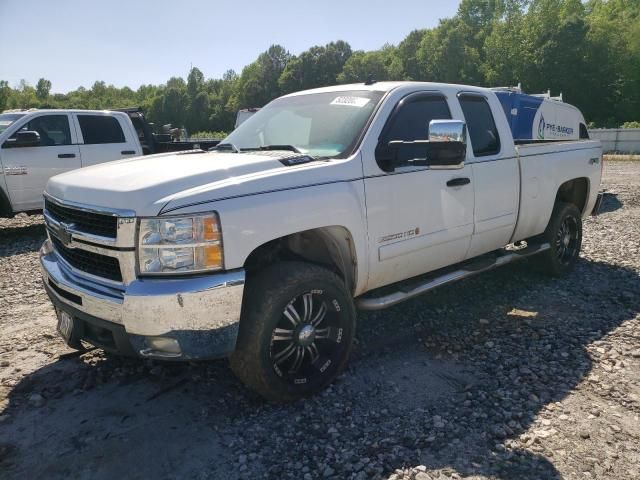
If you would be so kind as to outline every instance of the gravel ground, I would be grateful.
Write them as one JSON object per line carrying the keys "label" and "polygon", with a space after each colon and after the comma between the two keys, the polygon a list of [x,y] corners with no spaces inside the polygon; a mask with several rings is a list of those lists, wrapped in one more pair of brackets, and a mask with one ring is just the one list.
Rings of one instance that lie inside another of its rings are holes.
{"label": "gravel ground", "polygon": [[575,271],[565,279],[550,279],[531,272],[531,261],[487,273],[382,312],[359,314],[359,335],[351,367],[332,387],[317,397],[284,406],[267,405],[235,381],[225,361],[180,365],[121,359],[96,350],[78,356],[56,337],[54,314],[41,287],[36,254],[44,236],[41,216],[0,221],[0,477],[5,478],[142,478],[407,479],[424,480],[445,478],[496,479],[640,479],[640,162],[606,162],[604,185],[608,190],[604,215],[586,220],[583,255]]}

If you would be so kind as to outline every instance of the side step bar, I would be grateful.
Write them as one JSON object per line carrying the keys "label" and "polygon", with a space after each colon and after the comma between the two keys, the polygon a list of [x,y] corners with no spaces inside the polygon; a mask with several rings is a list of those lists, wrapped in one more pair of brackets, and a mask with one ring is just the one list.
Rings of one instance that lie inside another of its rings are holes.
{"label": "side step bar", "polygon": [[[548,250],[550,246],[549,242],[540,245],[530,246],[520,250],[502,250],[499,255],[494,257],[493,261],[487,262],[488,259],[480,259],[461,268],[438,276],[430,276],[423,281],[407,286],[406,283],[396,291],[377,297],[362,297],[356,298],[356,307],[363,310],[379,310],[387,308],[412,298],[446,284],[461,280],[512,262]],[[386,287],[387,292],[389,287]]]}

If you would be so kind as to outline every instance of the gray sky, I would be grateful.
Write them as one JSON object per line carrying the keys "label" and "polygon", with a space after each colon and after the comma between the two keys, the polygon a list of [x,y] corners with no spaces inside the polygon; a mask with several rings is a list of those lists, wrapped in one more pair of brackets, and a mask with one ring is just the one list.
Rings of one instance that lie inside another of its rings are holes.
{"label": "gray sky", "polygon": [[414,29],[435,26],[440,18],[454,16],[460,0],[322,0],[318,1],[270,0],[207,1],[203,0],[0,0],[0,80],[8,80],[13,87],[23,78],[34,86],[40,76],[52,80],[52,92],[66,92],[81,86],[90,87],[96,79],[121,87],[126,85],[135,89],[142,84],[166,82],[171,76],[186,76],[191,65],[199,67],[206,77],[219,77],[230,68],[238,72],[272,44],[279,43],[296,55],[312,46],[340,39],[349,42],[353,49],[375,50],[387,42],[396,44]]}

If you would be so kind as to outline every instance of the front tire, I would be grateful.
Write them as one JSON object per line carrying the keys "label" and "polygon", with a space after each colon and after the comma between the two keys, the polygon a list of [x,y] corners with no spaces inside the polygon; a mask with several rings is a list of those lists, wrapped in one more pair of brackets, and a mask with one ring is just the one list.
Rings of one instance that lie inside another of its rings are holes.
{"label": "front tire", "polygon": [[557,277],[566,275],[572,270],[579,256],[582,242],[582,224],[581,211],[573,204],[559,202],[555,206],[550,221],[544,233],[537,238],[540,242],[550,243],[550,249],[535,257],[536,267],[544,273]]}
{"label": "front tire", "polygon": [[355,334],[356,315],[353,301],[341,278],[334,273],[320,266],[298,262],[282,262],[268,267],[249,278],[245,290],[245,296],[238,340],[235,352],[230,356],[230,365],[237,377],[250,388],[268,400],[278,402],[290,401],[316,393],[327,386],[346,367]]}

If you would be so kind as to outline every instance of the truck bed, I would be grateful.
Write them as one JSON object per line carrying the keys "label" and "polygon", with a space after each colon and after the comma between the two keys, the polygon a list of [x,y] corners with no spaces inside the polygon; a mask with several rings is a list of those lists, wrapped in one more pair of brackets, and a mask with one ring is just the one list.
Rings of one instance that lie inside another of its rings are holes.
{"label": "truck bed", "polygon": [[[521,186],[519,214],[513,241],[525,239],[543,232],[548,222],[559,186],[568,181],[576,178],[576,172],[585,172],[580,181],[585,182],[586,198],[583,210],[583,216],[588,215],[596,201],[597,191],[601,176],[602,147],[599,141],[589,140],[537,142],[516,145],[515,149],[519,162]],[[546,211],[546,215],[539,214]]]}

